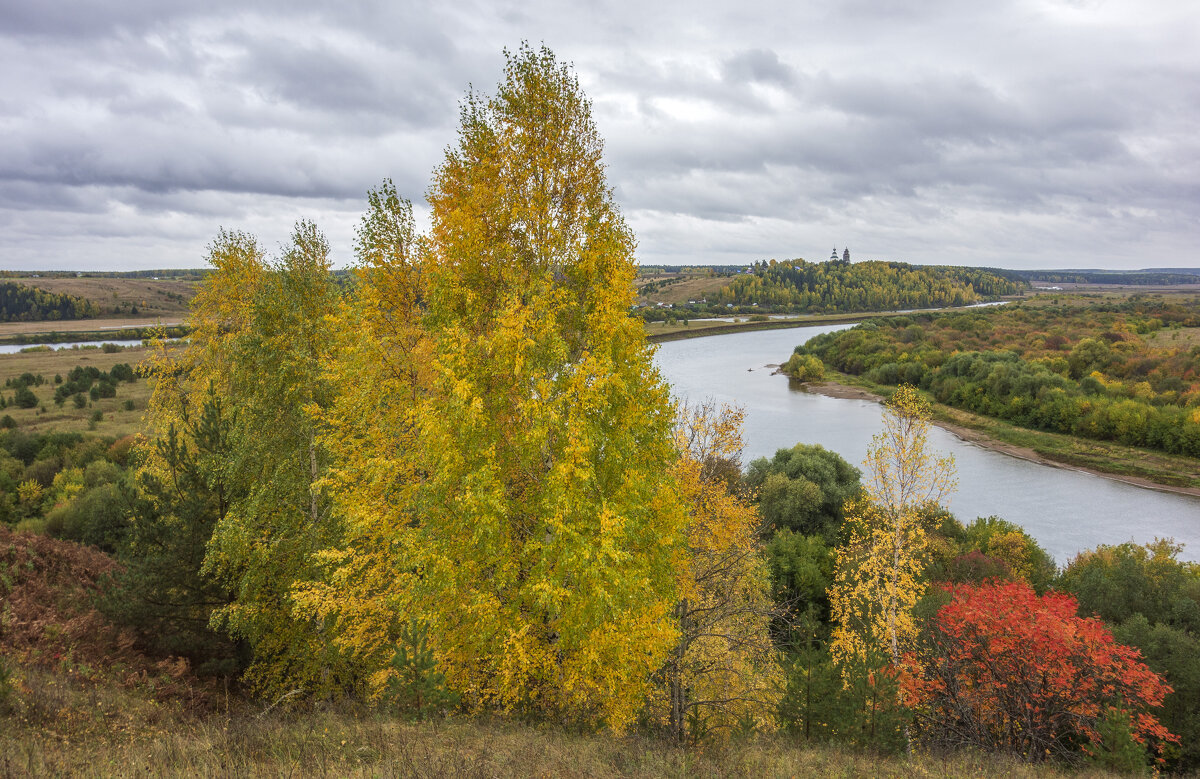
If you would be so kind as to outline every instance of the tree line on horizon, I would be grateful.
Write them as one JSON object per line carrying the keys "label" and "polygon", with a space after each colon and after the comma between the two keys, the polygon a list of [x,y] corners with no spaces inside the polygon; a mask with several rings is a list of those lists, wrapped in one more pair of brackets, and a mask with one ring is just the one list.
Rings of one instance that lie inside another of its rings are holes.
{"label": "tree line on horizon", "polygon": [[861,261],[853,264],[840,260],[817,263],[796,260],[758,262],[752,265],[750,274],[740,276],[712,295],[716,304],[740,307],[757,304],[758,309],[769,312],[806,313],[828,313],[961,306],[1020,293],[1027,285],[987,269],[953,266],[917,266],[899,262]]}
{"label": "tree line on horizon", "polygon": [[93,302],[81,297],[64,293],[55,293],[29,286],[12,282],[0,282],[0,321],[8,322],[29,321],[52,321],[91,318],[99,315],[99,310]]}

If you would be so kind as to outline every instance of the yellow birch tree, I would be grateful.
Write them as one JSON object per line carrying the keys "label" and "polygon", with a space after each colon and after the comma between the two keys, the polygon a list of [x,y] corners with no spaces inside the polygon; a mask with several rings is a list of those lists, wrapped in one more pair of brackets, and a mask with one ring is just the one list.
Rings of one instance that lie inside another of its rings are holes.
{"label": "yellow birch tree", "polygon": [[330,452],[330,464],[322,483],[345,527],[342,546],[323,550],[313,557],[325,575],[298,585],[294,595],[298,610],[338,627],[333,637],[341,652],[364,672],[367,698],[375,698],[385,690],[402,624],[420,615],[413,609],[417,559],[412,547],[419,521],[416,492],[421,480],[417,413],[428,379],[430,338],[424,327],[423,240],[416,230],[410,202],[400,197],[390,180],[368,194],[368,209],[361,222],[355,247],[358,264],[352,275],[352,289],[331,318],[331,336],[337,341],[324,363],[328,382],[337,390],[327,407],[315,410],[322,425],[321,443]]}
{"label": "yellow birch tree", "polygon": [[834,630],[830,652],[845,674],[852,668],[869,667],[882,655],[895,667],[917,634],[911,611],[923,592],[927,541],[919,510],[923,506],[943,500],[955,487],[953,457],[938,457],[927,448],[930,408],[914,387],[902,384],[885,406],[882,432],[874,437],[864,464],[864,486],[867,497],[851,504],[846,511],[847,542],[838,551],[835,580],[830,593]]}
{"label": "yellow birch tree", "polygon": [[740,473],[742,411],[707,402],[680,409],[676,429],[678,459],[672,471],[689,512],[686,559],[681,560],[677,573],[679,598],[674,609],[679,638],[660,674],[662,682],[650,704],[650,717],[666,726],[675,739],[728,736],[733,729],[747,724],[772,731],[784,681],[778,655],[768,632],[774,612],[769,575],[758,537],[759,519],[756,510],[732,490],[727,475]]}
{"label": "yellow birch tree", "polygon": [[432,361],[429,391],[418,410],[424,480],[418,493],[421,612],[431,625],[430,643],[444,663],[447,679],[468,704],[489,704],[602,722],[623,731],[646,702],[652,676],[676,638],[670,616],[675,600],[675,564],[681,552],[686,519],[670,477],[672,408],[667,387],[654,367],[641,323],[627,315],[632,296],[634,238],[618,212],[604,176],[603,147],[577,80],[548,50],[522,46],[509,59],[495,97],[469,96],[462,108],[459,141],[448,150],[428,196],[433,215],[427,277]]}
{"label": "yellow birch tree", "polygon": [[310,613],[339,621],[341,647],[376,668],[372,687],[382,689],[397,623],[412,620],[428,625],[428,645],[465,707],[519,710],[605,724],[620,732],[639,714],[677,632],[671,617],[687,517],[670,472],[675,458],[669,391],[654,367],[641,323],[631,317],[634,242],[605,180],[600,139],[576,79],[548,50],[523,47],[509,58],[496,96],[468,95],[462,107],[459,140],[448,149],[429,193],[433,226],[426,240],[414,238],[409,209],[389,186],[374,194],[359,237],[360,268],[351,304],[336,315],[342,345],[328,368],[341,390],[321,417],[328,430],[322,441],[336,456],[326,479],[345,518],[347,546],[320,554],[329,579],[304,587],[295,597]]}

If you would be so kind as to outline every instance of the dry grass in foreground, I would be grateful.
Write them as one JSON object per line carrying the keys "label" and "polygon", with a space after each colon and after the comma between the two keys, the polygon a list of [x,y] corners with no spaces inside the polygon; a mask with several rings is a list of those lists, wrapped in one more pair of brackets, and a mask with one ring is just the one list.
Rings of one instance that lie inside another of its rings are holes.
{"label": "dry grass in foreground", "polygon": [[261,718],[247,712],[198,718],[120,690],[77,694],[77,701],[61,690],[44,701],[54,720],[19,721],[16,727],[0,727],[0,776],[140,776],[601,777],[905,777],[997,777],[1100,776],[1105,774],[1066,774],[986,756],[950,756],[881,757],[824,746],[804,747],[781,737],[762,737],[721,746],[682,748],[641,736],[617,738],[600,734],[581,734],[501,720],[452,719],[441,723],[409,724],[369,712],[337,707],[301,715],[270,713]]}
{"label": "dry grass in foreground", "polygon": [[784,736],[762,736],[728,744],[681,748],[648,736],[617,737],[499,719],[455,717],[441,722],[409,724],[372,709],[346,703],[289,711],[244,700],[219,685],[193,677],[184,660],[143,656],[133,635],[108,622],[94,609],[91,597],[115,562],[94,549],[30,534],[14,534],[0,527],[0,766],[0,777],[32,776],[129,777],[171,776],[664,777],[943,777],[1056,776],[1057,772],[980,755],[884,757],[827,746],[808,746]]}

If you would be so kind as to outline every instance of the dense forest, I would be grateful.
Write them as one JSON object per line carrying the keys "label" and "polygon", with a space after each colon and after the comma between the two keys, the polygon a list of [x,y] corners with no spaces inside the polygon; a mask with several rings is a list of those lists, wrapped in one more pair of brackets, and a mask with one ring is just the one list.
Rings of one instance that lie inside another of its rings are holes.
{"label": "dense forest", "polygon": [[882,384],[910,383],[929,391],[938,402],[1034,428],[1155,449],[1174,454],[1200,456],[1200,348],[1186,338],[1187,328],[1200,327],[1200,315],[1194,301],[1173,302],[1160,296],[1135,296],[1123,301],[1096,300],[1087,306],[1020,304],[984,311],[871,320],[846,331],[820,336],[797,349],[797,353],[816,356],[838,370]]}
{"label": "dense forest", "polygon": [[51,293],[47,291],[11,282],[0,282],[0,321],[44,321],[78,319],[93,317],[98,315],[98,309],[91,301],[72,295]]}
{"label": "dense forest", "polygon": [[987,269],[944,266],[915,266],[904,263],[870,261],[854,263],[833,260],[821,263],[791,260],[755,263],[751,274],[740,276],[716,293],[714,302],[739,307],[757,305],[758,310],[770,312],[823,313],[959,306],[1019,293],[1025,289],[1025,284]]}
{"label": "dense forest", "polygon": [[1143,286],[1177,285],[1184,284],[1200,284],[1200,269],[1175,268],[1171,269],[1148,269],[1135,271],[1066,269],[1059,270],[1015,271],[1004,271],[1007,275],[1025,280],[1046,283],[1103,284]]}
{"label": "dense forest", "polygon": [[[632,316],[635,242],[605,182],[601,143],[575,76],[547,48],[512,51],[495,96],[468,95],[460,128],[429,188],[430,231],[419,235],[411,206],[389,181],[372,191],[355,240],[356,268],[343,280],[330,273],[330,245],[314,224],[302,220],[278,256],[268,258],[252,235],[222,230],[209,247],[210,272],[193,302],[186,348],[160,348],[142,369],[154,385],[146,438],[115,440],[10,431],[0,435],[0,487],[15,488],[6,524],[92,545],[96,550],[51,550],[39,537],[0,531],[0,589],[6,599],[0,659],[0,712],[27,741],[71,721],[30,668],[60,674],[62,688],[105,677],[158,692],[218,680],[211,688],[261,702],[259,718],[278,707],[317,713],[341,702],[402,719],[498,717],[591,732],[634,733],[695,750],[771,732],[803,744],[833,742],[877,753],[959,749],[1132,772],[1200,766],[1199,654],[1200,572],[1167,543],[1098,549],[1059,569],[1033,538],[999,517],[959,521],[938,505],[955,489],[954,464],[926,446],[930,406],[911,386],[894,393],[861,471],[819,446],[798,445],[742,467],[741,411],[714,403],[679,405],[654,367],[642,324]],[[94,581],[96,610],[46,629],[68,571],[86,567]],[[79,370],[61,380],[63,402],[128,379],[125,365],[101,375]],[[82,646],[109,635],[117,663]]]}

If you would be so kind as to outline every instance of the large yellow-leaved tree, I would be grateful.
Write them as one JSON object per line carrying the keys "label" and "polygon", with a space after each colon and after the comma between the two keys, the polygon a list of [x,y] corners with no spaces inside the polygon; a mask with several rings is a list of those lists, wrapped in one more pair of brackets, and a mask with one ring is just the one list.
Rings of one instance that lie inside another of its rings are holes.
{"label": "large yellow-leaved tree", "polygon": [[428,194],[432,228],[419,236],[411,208],[389,181],[371,193],[356,245],[357,263],[343,290],[331,277],[326,243],[312,225],[303,222],[278,264],[267,263],[249,236],[222,233],[211,253],[215,271],[196,300],[192,346],[159,364],[155,416],[164,429],[213,389],[231,409],[235,455],[224,466],[240,496],[214,530],[205,570],[236,593],[217,619],[256,650],[251,676],[263,691],[359,689],[370,697],[417,698],[445,683],[466,708],[511,710],[626,729],[647,707],[682,734],[686,716],[698,730],[726,730],[745,721],[770,726],[780,674],[767,632],[769,596],[752,510],[730,493],[728,455],[739,447],[737,414],[693,417],[677,438],[674,407],[639,320],[632,317],[635,241],[614,203],[590,106],[572,73],[547,50],[524,46],[511,54],[495,95],[467,95],[457,141],[448,148]]}
{"label": "large yellow-leaved tree", "polygon": [[375,658],[377,688],[388,674],[381,666],[400,620],[426,623],[430,647],[465,705],[552,713],[624,729],[640,711],[651,689],[651,678],[675,642],[676,572],[686,558],[686,513],[670,472],[675,459],[669,391],[653,366],[641,323],[631,317],[634,239],[613,202],[588,102],[573,75],[548,50],[523,47],[511,54],[495,96],[469,95],[463,104],[458,142],[448,148],[431,189],[432,229],[424,240],[413,237],[410,209],[388,185],[374,195],[359,237],[360,270],[352,301],[338,316],[342,344],[329,368],[341,391],[322,418],[329,427],[324,442],[337,456],[328,478],[347,525],[348,547],[323,553],[330,580],[306,587],[300,599],[311,612],[338,620],[343,650]]}

